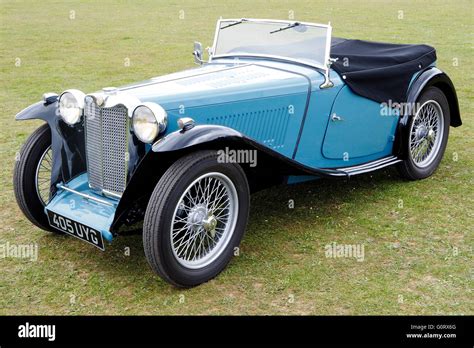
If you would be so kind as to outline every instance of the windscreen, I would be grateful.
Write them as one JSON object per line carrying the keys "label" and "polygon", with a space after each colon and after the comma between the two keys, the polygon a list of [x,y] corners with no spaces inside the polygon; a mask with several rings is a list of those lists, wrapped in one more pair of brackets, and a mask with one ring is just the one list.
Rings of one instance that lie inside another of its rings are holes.
{"label": "windscreen", "polygon": [[221,21],[218,30],[216,42],[214,49],[214,56],[243,55],[257,55],[272,56],[291,59],[298,60],[311,65],[315,65],[321,67],[325,66],[328,35],[328,26],[307,25],[296,22],[292,23],[248,21],[231,21]]}

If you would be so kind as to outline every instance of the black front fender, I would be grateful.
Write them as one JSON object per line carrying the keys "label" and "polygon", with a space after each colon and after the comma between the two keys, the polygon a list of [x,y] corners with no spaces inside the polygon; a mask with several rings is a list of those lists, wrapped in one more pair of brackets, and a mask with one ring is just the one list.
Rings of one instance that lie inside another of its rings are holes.
{"label": "black front fender", "polygon": [[152,151],[160,153],[165,152],[181,150],[194,146],[226,139],[234,139],[232,140],[244,139],[244,135],[237,131],[228,127],[213,125],[205,125],[201,126],[197,126],[185,131],[178,131],[171,133],[154,143],[152,147]]}
{"label": "black front fender", "polygon": [[60,117],[58,111],[58,103],[55,101],[51,103],[39,102],[26,108],[16,115],[15,120],[24,120],[39,119],[47,122],[51,131],[52,166],[50,193],[52,197],[56,191],[56,184],[60,182],[66,182],[86,170],[84,139],[84,131],[82,123],[71,126],[67,125]]}
{"label": "black front fender", "polygon": [[21,120],[40,119],[45,121],[49,123],[55,119],[58,115],[57,114],[58,107],[57,106],[57,102],[50,103],[48,104],[44,102],[40,101],[40,102],[35,103],[24,109],[16,115],[15,120]]}
{"label": "black front fender", "polygon": [[186,152],[192,149],[208,148],[221,149],[228,146],[232,148],[251,149],[257,150],[259,154],[264,155],[269,158],[273,159],[281,164],[281,167],[287,167],[291,172],[291,167],[296,174],[328,176],[340,175],[343,173],[337,170],[309,167],[286,156],[252,139],[233,129],[224,126],[210,125],[199,125],[185,131],[177,131],[169,134],[153,144],[152,151],[156,153],[166,153],[179,151]]}

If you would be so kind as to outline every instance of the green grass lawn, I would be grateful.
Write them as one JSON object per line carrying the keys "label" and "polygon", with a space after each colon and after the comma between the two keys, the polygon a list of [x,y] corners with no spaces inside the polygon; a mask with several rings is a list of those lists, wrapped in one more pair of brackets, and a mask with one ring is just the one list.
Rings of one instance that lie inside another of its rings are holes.
{"label": "green grass lawn", "polygon": [[[2,108],[0,135],[0,244],[39,244],[38,261],[9,258],[0,258],[0,314],[474,314],[473,261],[474,206],[473,173],[474,164],[473,1],[236,1],[232,2],[176,0],[168,1],[40,1],[17,2],[0,0],[0,104]],[[457,89],[464,126],[452,130],[445,156],[435,175],[421,182],[401,181],[394,168],[340,182],[327,180],[265,190],[253,196],[250,220],[240,251],[225,271],[214,280],[190,290],[175,289],[153,274],[146,262],[139,235],[117,238],[104,253],[76,239],[45,233],[32,225],[18,210],[12,191],[12,173],[16,153],[29,134],[40,125],[40,121],[14,122],[16,112],[39,100],[43,92],[76,88],[89,92],[108,86],[115,86],[181,70],[193,66],[191,52],[194,39],[210,46],[217,19],[221,16],[235,18],[246,17],[287,19],[292,14],[298,21],[331,22],[336,36],[404,43],[426,43],[437,47],[438,66],[450,75]],[[326,258],[325,246],[334,242],[341,244],[364,244],[365,256],[362,263],[353,258]],[[288,200],[294,200],[295,208],[289,209]]]}

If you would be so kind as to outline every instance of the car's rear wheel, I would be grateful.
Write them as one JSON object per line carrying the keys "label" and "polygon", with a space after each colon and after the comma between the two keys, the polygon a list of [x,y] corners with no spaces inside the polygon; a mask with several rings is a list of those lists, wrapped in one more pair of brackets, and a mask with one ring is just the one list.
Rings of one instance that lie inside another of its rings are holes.
{"label": "car's rear wheel", "polygon": [[450,119],[450,114],[449,105],[446,97],[442,91],[435,87],[429,87],[421,96],[418,100],[415,115],[411,118],[408,129],[408,134],[406,138],[407,159],[400,163],[398,167],[400,174],[404,177],[411,180],[423,179],[430,176],[438,167],[444,154],[446,147],[449,133]]}
{"label": "car's rear wheel", "polygon": [[200,151],[181,158],[167,170],[154,189],[146,211],[143,230],[143,240],[146,257],[153,270],[165,280],[177,286],[186,287],[194,286],[210,280],[223,270],[233,256],[234,250],[239,244],[244,233],[248,217],[249,207],[249,189],[245,173],[238,164],[218,163],[216,151]]}
{"label": "car's rear wheel", "polygon": [[26,217],[36,226],[44,230],[57,233],[62,233],[50,227],[44,209],[45,206],[49,200],[50,185],[52,164],[51,133],[49,126],[45,124],[33,132],[22,147],[16,162],[14,170],[13,182],[15,195],[18,205]]}

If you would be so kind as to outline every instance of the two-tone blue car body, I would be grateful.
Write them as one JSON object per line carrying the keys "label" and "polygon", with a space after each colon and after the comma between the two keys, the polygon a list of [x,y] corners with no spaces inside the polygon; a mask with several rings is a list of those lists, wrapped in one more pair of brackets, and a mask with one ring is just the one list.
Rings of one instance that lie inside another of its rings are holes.
{"label": "two-tone blue car body", "polygon": [[418,179],[431,175],[438,165],[444,151],[450,126],[459,126],[461,122],[455,89],[447,75],[435,67],[435,50],[426,45],[396,45],[372,43],[356,40],[331,39],[331,25],[269,20],[219,20],[209,62],[202,62],[202,46],[196,42],[194,55],[199,67],[118,88],[109,88],[87,95],[77,90],[67,90],[60,95],[46,94],[42,100],[17,114],[17,120],[43,119],[47,124],[36,131],[25,144],[15,170],[15,191],[19,205],[27,217],[40,228],[71,234],[104,250],[104,243],[134,226],[142,227],[145,252],[151,267],[167,281],[180,286],[193,286],[214,277],[226,266],[243,235],[249,210],[249,193],[276,184],[297,182],[322,177],[347,177],[396,164],[405,178]]}

